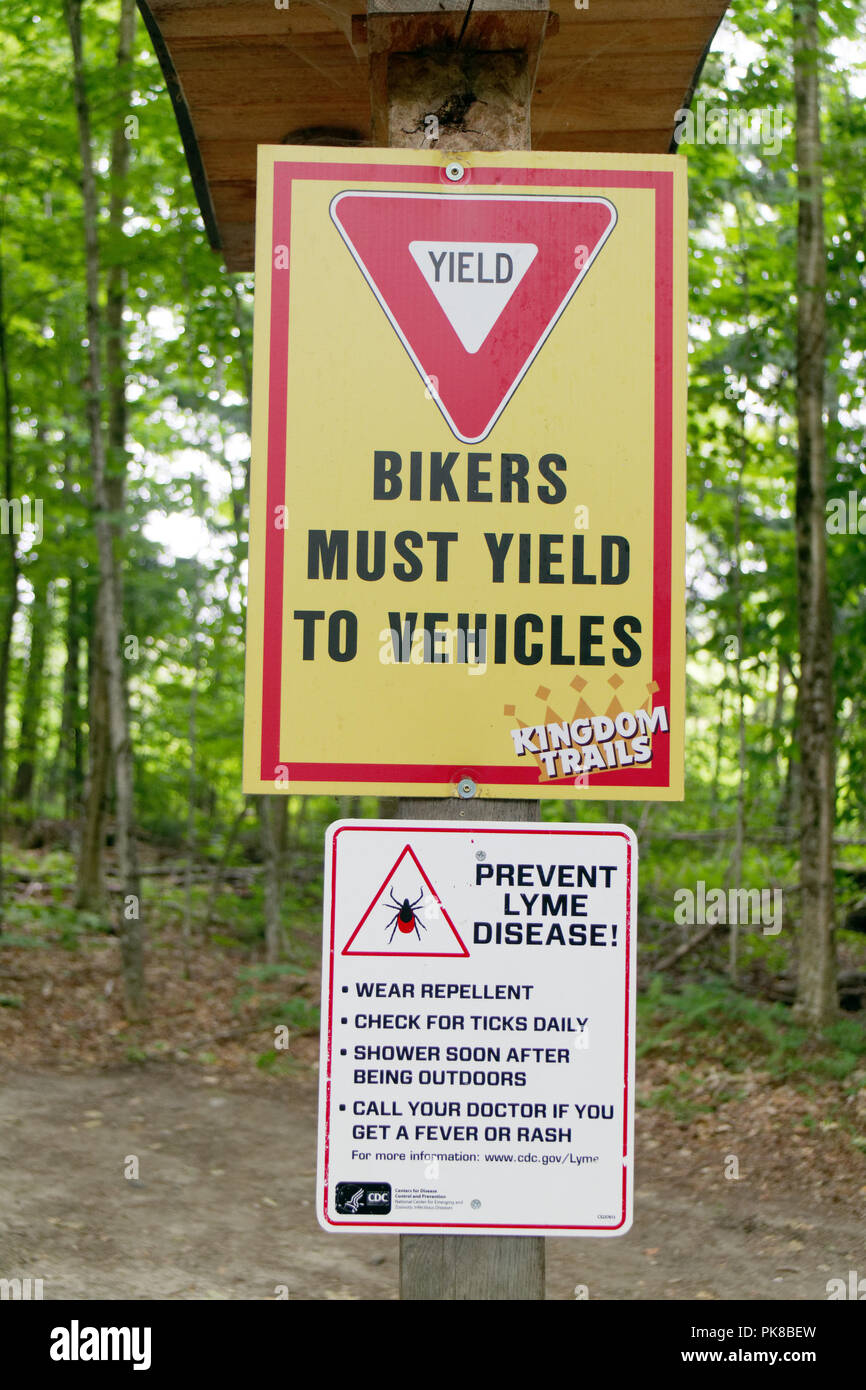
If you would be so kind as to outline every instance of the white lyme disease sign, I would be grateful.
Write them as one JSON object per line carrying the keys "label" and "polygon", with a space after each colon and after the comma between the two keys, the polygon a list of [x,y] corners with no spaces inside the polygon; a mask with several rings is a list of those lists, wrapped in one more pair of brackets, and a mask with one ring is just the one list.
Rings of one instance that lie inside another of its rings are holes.
{"label": "white lyme disease sign", "polygon": [[324,1229],[415,1233],[620,1235],[632,1220],[637,847],[633,832],[621,825],[341,821],[329,827],[326,844],[320,1108],[317,1208]]}

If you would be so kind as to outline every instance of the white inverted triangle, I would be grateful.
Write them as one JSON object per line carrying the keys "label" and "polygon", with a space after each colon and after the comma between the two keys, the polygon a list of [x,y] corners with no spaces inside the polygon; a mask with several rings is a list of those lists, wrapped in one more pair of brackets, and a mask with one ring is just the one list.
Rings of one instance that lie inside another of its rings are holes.
{"label": "white inverted triangle", "polygon": [[[478,352],[513,295],[538,253],[538,247],[531,243],[510,243],[431,241],[416,241],[409,242],[410,253],[466,351],[471,354]],[[460,253],[464,253],[462,270],[473,277],[469,280],[458,281]],[[453,267],[453,281],[447,277]],[[496,280],[497,274],[508,279]]]}

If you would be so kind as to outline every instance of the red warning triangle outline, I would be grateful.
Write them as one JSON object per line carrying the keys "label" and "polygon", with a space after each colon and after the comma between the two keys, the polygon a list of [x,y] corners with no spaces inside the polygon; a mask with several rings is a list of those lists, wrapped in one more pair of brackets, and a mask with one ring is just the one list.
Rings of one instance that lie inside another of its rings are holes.
{"label": "red warning triangle outline", "polygon": [[[480,442],[489,434],[534,362],[616,225],[618,214],[613,202],[598,195],[487,194],[344,190],[333,197],[329,208],[332,221],[454,436],[466,445]],[[416,241],[533,242],[539,251],[476,354],[467,352],[409,250],[409,242]],[[576,270],[574,254],[578,244],[587,246],[588,259]],[[380,199],[390,202],[392,215],[388,219],[376,210]],[[497,212],[507,218],[505,229],[489,226]],[[395,235],[405,256],[395,254]],[[394,202],[404,204],[397,218]],[[560,274],[568,263],[570,274]]]}
{"label": "red warning triangle outline", "polygon": [[[368,956],[431,957],[446,958],[469,957],[469,953],[441,900],[410,844],[407,843],[383,881],[366,911],[341,952],[341,955]],[[395,875],[407,854],[410,855],[421,877],[438,904],[442,915],[460,947],[460,951],[440,952],[418,950],[406,951],[385,950],[377,951],[350,950],[352,945],[374,908],[378,905],[383,892]]]}

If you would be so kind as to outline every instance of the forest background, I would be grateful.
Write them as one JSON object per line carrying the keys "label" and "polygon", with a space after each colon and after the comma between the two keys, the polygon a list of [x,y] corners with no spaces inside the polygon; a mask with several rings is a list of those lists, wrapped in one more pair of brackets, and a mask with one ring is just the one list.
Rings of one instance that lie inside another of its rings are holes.
{"label": "forest background", "polygon": [[[164,80],[132,0],[4,0],[0,33],[0,1027],[7,1056],[38,1066],[50,1050],[67,1065],[164,1061],[256,1069],[274,1080],[315,1064],[323,828],[339,815],[393,815],[394,803],[366,798],[245,798],[240,791],[253,277],[227,274],[207,245]],[[866,647],[866,450],[864,444],[866,17],[861,0],[816,6],[734,0],[695,94],[708,111],[770,112],[779,125],[778,148],[723,137],[680,145],[689,162],[691,236],[686,793],[684,803],[543,803],[544,819],[623,820],[640,840],[640,1054],[651,1064],[641,1101],[687,1121],[770,1084],[796,1097],[785,1113],[806,1139],[818,1127],[863,1182],[863,1084],[866,1074],[866,735],[862,673]],[[731,925],[724,909],[689,922],[684,902],[742,889],[780,895],[782,916]],[[824,697],[830,741],[827,899],[814,881],[821,776],[809,730]],[[826,545],[827,603],[804,662],[803,574],[819,574]],[[826,496],[802,491],[805,437],[823,450]],[[804,335],[803,304],[822,318],[817,378]],[[810,236],[827,282],[802,275]]]}

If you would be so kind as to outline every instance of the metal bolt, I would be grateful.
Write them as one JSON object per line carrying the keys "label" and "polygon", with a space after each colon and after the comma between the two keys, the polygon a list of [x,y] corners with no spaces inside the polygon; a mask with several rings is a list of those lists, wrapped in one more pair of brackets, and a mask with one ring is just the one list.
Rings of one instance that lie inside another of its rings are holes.
{"label": "metal bolt", "polygon": [[480,861],[486,860],[486,852],[482,850],[476,851],[476,859]]}
{"label": "metal bolt", "polygon": [[445,167],[445,174],[448,181],[457,182],[463,178],[465,170],[463,166],[457,161],[452,161]]}
{"label": "metal bolt", "polygon": [[472,798],[477,795],[477,786],[473,779],[464,776],[458,784],[457,788],[458,794],[461,798],[467,799]]}
{"label": "metal bolt", "polygon": [[470,1204],[472,1209],[476,1210],[480,1209],[481,1205],[481,1201],[477,1199],[473,1199]]}

